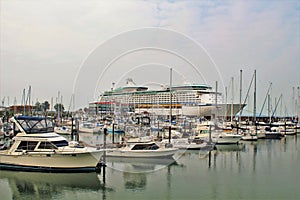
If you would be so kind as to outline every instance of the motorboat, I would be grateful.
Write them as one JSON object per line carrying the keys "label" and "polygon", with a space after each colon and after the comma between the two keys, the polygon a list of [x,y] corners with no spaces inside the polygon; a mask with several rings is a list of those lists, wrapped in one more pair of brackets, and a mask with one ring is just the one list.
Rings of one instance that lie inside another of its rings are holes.
{"label": "motorboat", "polygon": [[54,127],[54,132],[56,132],[56,133],[64,135],[64,134],[67,135],[71,135],[72,133],[72,128],[68,126],[56,126],[58,127]]}
{"label": "motorboat", "polygon": [[79,125],[79,132],[84,133],[99,133],[99,132],[103,127],[104,126],[100,125],[90,122],[83,122],[83,123]]}
{"label": "motorboat", "polygon": [[242,136],[241,140],[246,141],[257,141],[258,140],[258,136],[257,135],[249,134],[251,133],[247,134],[244,134],[246,135]]}
{"label": "motorboat", "polygon": [[266,131],[265,133],[266,139],[282,139],[280,138],[284,137],[284,133],[282,131],[282,127],[266,127]]}
{"label": "motorboat", "polygon": [[[201,139],[196,139],[182,138],[178,138],[176,139],[171,139],[170,142],[173,146],[174,148],[190,150],[198,150],[207,149],[207,148],[210,144],[210,143],[206,141]],[[165,139],[161,141],[162,143],[166,144],[170,141],[167,139]]]}
{"label": "motorboat", "polygon": [[260,134],[261,137],[261,134],[260,133],[262,133],[258,131],[260,131],[257,127],[253,126],[248,126],[250,127],[241,130],[243,135],[241,139],[241,140],[246,141],[257,141],[259,137],[258,138],[258,134]]}
{"label": "motorboat", "polygon": [[26,116],[16,116],[9,120],[13,123],[15,136],[12,138],[11,145],[3,146],[0,152],[0,169],[27,171],[52,172],[72,172],[95,171],[98,164],[103,154],[104,150],[88,147],[80,146],[77,142],[73,141],[69,142],[63,137],[54,132],[53,120],[44,117]]}
{"label": "motorboat", "polygon": [[178,148],[169,147],[165,147],[169,145],[159,145],[158,143],[154,142],[135,142],[133,143],[127,143],[122,147],[118,148],[106,149],[106,155],[109,157],[116,157],[137,158],[172,158],[174,154],[178,151]]}
{"label": "motorboat", "polygon": [[218,135],[216,140],[216,144],[235,144],[239,142],[241,140],[242,136],[242,135],[230,133],[228,133],[223,132]]}

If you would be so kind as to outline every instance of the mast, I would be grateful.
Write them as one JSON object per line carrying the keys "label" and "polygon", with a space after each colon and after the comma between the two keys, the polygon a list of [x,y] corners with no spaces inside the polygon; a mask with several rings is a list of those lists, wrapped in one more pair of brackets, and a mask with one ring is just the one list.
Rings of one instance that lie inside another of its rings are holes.
{"label": "mast", "polygon": [[170,68],[170,86],[169,90],[170,100],[170,126],[171,126],[172,112],[172,68]]}
{"label": "mast", "polygon": [[25,114],[25,108],[28,102],[29,108],[28,106],[29,110],[27,111],[28,113],[31,112],[30,106],[31,96],[31,86],[29,86],[29,88],[27,92],[27,96],[25,101],[24,110],[24,116]]}
{"label": "mast", "polygon": [[217,100],[218,92],[218,83],[216,80],[216,87],[215,91],[216,89],[215,94],[215,103],[216,109],[215,118],[217,118],[218,110],[218,104]]}
{"label": "mast", "polygon": [[[25,87],[23,90],[22,96],[21,105],[23,105],[24,105],[23,111],[24,109],[23,114],[24,116],[26,111],[25,105],[25,101],[26,101],[25,98]],[[24,104],[23,104],[23,103],[24,103]]]}
{"label": "mast", "polygon": [[58,122],[59,124],[61,119],[60,114],[60,103],[59,105],[60,97],[60,91],[58,91],[57,104],[57,112]]}
{"label": "mast", "polygon": [[254,70],[254,102],[253,115],[253,119],[255,123],[256,121],[256,70]]}
{"label": "mast", "polygon": [[226,104],[225,111],[225,115],[224,115],[227,122],[228,109],[227,111],[228,108],[227,105],[227,87],[225,87],[225,106]]}
{"label": "mast", "polygon": [[234,89],[234,77],[232,77],[231,80],[232,91],[231,98],[231,124],[233,120],[233,103]]}
{"label": "mast", "polygon": [[[242,70],[240,70],[240,90],[239,105],[239,114],[238,123],[238,127],[240,125],[242,108]],[[237,133],[239,133],[239,129],[237,129]]]}
{"label": "mast", "polygon": [[299,113],[300,111],[300,88],[298,85],[297,90],[298,90],[297,99],[298,102],[296,102],[297,108],[297,122],[299,125],[300,117]]}
{"label": "mast", "polygon": [[268,96],[268,102],[267,107],[268,111],[269,123],[271,122],[270,115],[270,94],[268,94],[267,98]]}
{"label": "mast", "polygon": [[296,111],[295,113],[296,110],[296,107],[294,106],[295,104],[294,105],[295,101],[295,89],[296,88],[292,87],[293,92],[292,95],[292,120],[294,120],[294,116],[297,116],[295,115]]}
{"label": "mast", "polygon": [[169,89],[170,95],[170,118],[169,133],[169,143],[171,143],[171,134],[172,118],[172,68],[170,68],[170,85]]}

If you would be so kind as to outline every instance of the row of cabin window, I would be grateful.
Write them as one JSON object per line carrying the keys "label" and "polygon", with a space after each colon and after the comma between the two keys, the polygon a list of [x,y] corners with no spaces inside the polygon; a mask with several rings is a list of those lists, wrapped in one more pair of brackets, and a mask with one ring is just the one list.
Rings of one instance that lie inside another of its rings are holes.
{"label": "row of cabin window", "polygon": [[[33,151],[36,147],[39,142],[33,141],[21,141],[17,149],[17,151],[27,150],[25,151]],[[66,146],[68,145],[67,141],[60,141],[56,142],[56,145],[51,144],[53,143],[47,142],[40,142],[38,149],[57,149],[57,147],[62,146]]]}

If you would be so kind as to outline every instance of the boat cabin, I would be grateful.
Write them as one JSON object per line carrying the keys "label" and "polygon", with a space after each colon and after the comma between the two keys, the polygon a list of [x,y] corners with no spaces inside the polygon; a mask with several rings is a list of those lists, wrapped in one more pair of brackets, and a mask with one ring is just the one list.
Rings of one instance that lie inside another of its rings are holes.
{"label": "boat cabin", "polygon": [[153,143],[139,143],[132,145],[132,146],[131,150],[155,150],[159,149],[159,146],[157,144]]}
{"label": "boat cabin", "polygon": [[69,145],[68,141],[63,138],[59,136],[54,140],[52,138],[51,142],[49,139],[45,138],[39,138],[41,137],[36,138],[24,136],[17,136],[12,139],[14,140],[13,144],[9,150],[9,151],[12,155],[15,152],[24,152],[28,153],[33,152],[37,152],[41,153],[42,152],[54,152],[54,150],[58,150],[59,147],[64,147],[69,146]]}

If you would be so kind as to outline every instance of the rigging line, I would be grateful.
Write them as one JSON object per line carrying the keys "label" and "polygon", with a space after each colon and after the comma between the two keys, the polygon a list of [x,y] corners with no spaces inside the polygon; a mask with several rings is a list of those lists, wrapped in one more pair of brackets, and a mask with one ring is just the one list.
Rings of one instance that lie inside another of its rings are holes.
{"label": "rigging line", "polygon": [[[243,103],[243,106],[245,104],[248,98],[250,90],[251,87],[253,82],[255,73],[253,75],[249,86],[248,89],[245,99]],[[242,116],[243,110],[242,108],[240,112],[241,114]]]}
{"label": "rigging line", "polygon": [[270,84],[267,92],[265,98],[260,112],[259,117],[261,117],[265,104],[267,100],[270,89],[272,84]]}

